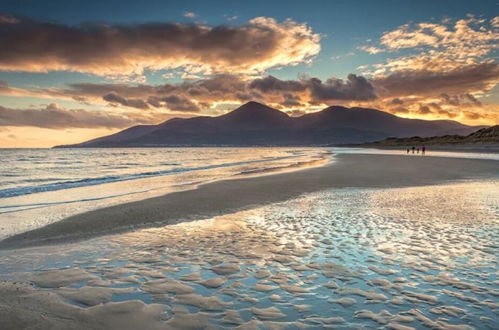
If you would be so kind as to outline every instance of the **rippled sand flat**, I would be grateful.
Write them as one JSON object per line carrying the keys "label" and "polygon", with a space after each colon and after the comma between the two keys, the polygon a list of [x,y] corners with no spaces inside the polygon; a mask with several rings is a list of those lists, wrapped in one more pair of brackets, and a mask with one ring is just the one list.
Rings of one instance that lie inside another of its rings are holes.
{"label": "rippled sand flat", "polygon": [[333,189],[307,195],[285,202],[204,220],[104,237],[77,244],[0,252],[0,328],[13,329],[31,324],[62,329],[98,328],[143,329],[226,327],[284,329],[317,327],[328,328],[374,328],[495,329],[499,319],[499,284],[497,277],[499,230],[499,181],[472,182],[411,188],[383,189]]}

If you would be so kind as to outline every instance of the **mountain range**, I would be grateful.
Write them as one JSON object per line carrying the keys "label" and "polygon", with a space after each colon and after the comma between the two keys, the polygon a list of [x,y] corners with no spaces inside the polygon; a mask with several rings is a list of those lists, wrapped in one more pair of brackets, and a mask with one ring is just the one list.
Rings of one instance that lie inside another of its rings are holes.
{"label": "mountain range", "polygon": [[77,144],[57,147],[144,147],[167,146],[305,146],[356,143],[375,141],[391,137],[431,136],[455,134],[466,135],[484,127],[468,126],[455,121],[445,120],[428,121],[416,119],[401,118],[380,110],[363,108],[348,108],[340,106],[332,106],[317,112],[305,114],[298,117],[290,117],[286,113],[259,103],[251,101],[228,113],[215,117],[202,116],[189,118],[173,118],[157,125],[140,125],[131,127],[117,133]]}

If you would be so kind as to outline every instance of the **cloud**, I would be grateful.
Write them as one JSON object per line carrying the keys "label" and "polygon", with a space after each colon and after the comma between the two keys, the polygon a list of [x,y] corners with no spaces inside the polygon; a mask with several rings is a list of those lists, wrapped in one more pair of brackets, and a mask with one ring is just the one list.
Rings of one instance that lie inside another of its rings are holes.
{"label": "cloud", "polygon": [[278,92],[296,92],[303,91],[307,88],[307,84],[305,81],[289,80],[282,80],[270,75],[263,78],[259,78],[252,80],[249,84],[250,89],[256,89],[260,91],[265,93]]}
{"label": "cloud", "polygon": [[466,19],[461,19],[454,22],[447,20],[441,23],[432,23],[426,22],[411,24],[405,24],[391,31],[384,32],[376,46],[361,46],[360,48],[369,52],[371,48],[376,48],[378,52],[398,53],[403,50],[403,55],[390,58],[384,63],[372,65],[374,75],[387,75],[393,73],[405,71],[433,71],[438,72],[455,70],[463,66],[469,66],[491,61],[485,57],[499,48],[499,32],[495,23],[499,17],[494,18],[489,21],[470,16]]}
{"label": "cloud", "polygon": [[287,112],[288,114],[289,115],[293,117],[298,117],[303,115],[306,114],[306,111],[302,110],[292,110]]}
{"label": "cloud", "polygon": [[150,121],[136,116],[132,117],[125,114],[112,113],[105,111],[71,110],[65,109],[53,103],[44,108],[36,109],[13,109],[0,106],[0,126],[32,126],[36,127],[57,129],[66,128],[122,128],[141,123],[147,123]]}
{"label": "cloud", "polygon": [[346,80],[333,77],[323,81],[317,78],[303,76],[297,79],[283,80],[272,76],[250,79],[246,76],[238,75],[221,74],[202,79],[190,80],[178,83],[168,83],[160,85],[150,85],[144,84],[132,85],[120,83],[81,83],[69,84],[66,88],[23,89],[10,87],[5,83],[0,85],[0,95],[10,95],[22,97],[34,97],[50,99],[71,100],[84,105],[117,106],[145,110],[162,109],[174,112],[189,112],[193,113],[209,109],[221,103],[232,103],[236,104],[252,100],[261,102],[284,109],[295,108],[316,107],[337,102],[360,101],[371,100],[376,98],[373,86],[368,80],[361,76],[349,75]]}
{"label": "cloud", "polygon": [[377,54],[383,52],[384,50],[380,48],[373,46],[361,46],[357,48],[361,50],[362,50],[370,54]]}
{"label": "cloud", "polygon": [[[74,100],[85,105],[105,105],[108,101],[114,106],[107,111],[119,114],[123,107],[130,109],[126,116],[136,122],[158,123],[168,116],[190,116],[202,113],[204,115],[219,115],[233,109],[242,103],[252,100],[259,101],[293,114],[315,111],[332,104],[377,108],[398,115],[429,119],[455,119],[474,124],[496,124],[499,118],[499,108],[483,102],[467,90],[476,83],[460,90],[459,83],[453,88],[456,77],[439,76],[434,73],[413,72],[404,74],[393,75],[387,78],[370,80],[360,76],[351,75],[347,80],[332,78],[322,81],[317,78],[302,76],[297,79],[284,80],[273,76],[252,79],[237,75],[219,75],[203,79],[158,85],[132,85],[117,83],[85,83],[71,84],[64,88],[53,88],[37,90],[24,90],[11,87],[4,83],[0,84],[0,95],[5,92],[11,96],[14,89],[17,96],[42,96],[52,99]],[[478,72],[493,72],[486,67],[479,70],[471,70],[460,72],[462,79],[480,78],[478,82],[482,81]],[[463,111],[479,113],[481,116],[465,116]],[[430,111],[419,111],[426,106]],[[462,73],[467,72],[470,78]]]}
{"label": "cloud", "polygon": [[105,95],[104,94],[103,99],[106,101],[116,104],[116,103],[125,106],[132,107],[142,109],[148,109],[149,107],[147,103],[142,100],[138,99],[127,99],[113,92],[110,93]]}
{"label": "cloud", "polygon": [[466,19],[461,19],[454,21],[448,19],[438,23],[424,22],[402,25],[393,30],[384,32],[381,37],[378,45],[365,45],[358,48],[372,54],[383,52],[395,53],[402,50],[417,50],[417,55],[409,55],[398,58],[405,60],[386,65],[386,69],[393,70],[414,69],[422,64],[427,66],[432,63],[427,59],[437,59],[438,61],[433,67],[438,70],[443,63],[454,68],[458,65],[475,63],[478,58],[485,56],[498,49],[499,33],[497,24],[499,17],[495,17],[489,21],[469,15]]}
{"label": "cloud", "polygon": [[447,93],[443,93],[441,94],[440,95],[440,103],[445,104],[456,106],[464,105],[465,106],[476,106],[480,107],[484,105],[472,95],[467,93],[468,94],[454,95],[448,95]]}
{"label": "cloud", "polygon": [[409,48],[422,47],[444,50],[452,50],[454,56],[458,58],[465,58],[474,57],[487,54],[493,49],[497,47],[496,43],[498,39],[497,31],[494,30],[494,22],[497,17],[488,22],[484,19],[479,19],[471,16],[466,19],[457,20],[453,25],[446,24],[430,23],[425,22],[416,24],[406,24],[401,26],[393,31],[385,32],[381,38],[380,43],[390,51]]}
{"label": "cloud", "polygon": [[389,112],[396,115],[401,114],[408,114],[411,112],[408,109],[401,106],[397,106],[397,107],[389,109]]}
{"label": "cloud", "polygon": [[387,58],[384,62],[361,67],[362,71],[375,88],[378,98],[370,104],[393,113],[406,113],[406,116],[436,119],[455,119],[470,123],[494,124],[498,121],[497,105],[483,103],[479,98],[489,94],[499,81],[499,66],[493,56],[499,47],[499,17],[487,20],[469,15],[464,19],[452,20],[448,19],[437,22],[425,22],[406,24],[382,34],[378,42],[360,48],[370,53],[386,52]]}
{"label": "cloud", "polygon": [[469,119],[475,120],[480,118],[481,116],[477,113],[466,111],[465,110],[464,115]]}
{"label": "cloud", "polygon": [[322,81],[316,78],[311,78],[310,81],[311,86],[310,87],[313,98],[315,101],[338,100],[372,100],[376,98],[373,85],[365,78],[354,74],[349,74],[346,81],[335,78],[331,78],[322,83]]}
{"label": "cloud", "polygon": [[429,106],[424,105],[420,105],[418,111],[419,114],[424,114],[422,115],[430,114],[433,112],[431,111]]}
{"label": "cloud", "polygon": [[185,12],[183,16],[187,18],[196,18],[198,15],[193,12]]}
{"label": "cloud", "polygon": [[330,78],[323,82],[317,78],[307,78],[303,77],[298,80],[281,80],[272,76],[268,76],[264,78],[255,79],[249,83],[249,87],[264,93],[270,93],[283,92],[287,94],[294,92],[299,92],[308,91],[311,97],[310,101],[314,103],[333,100],[371,100],[376,98],[373,85],[365,78],[354,74],[349,74],[346,81],[338,78]]}
{"label": "cloud", "polygon": [[372,81],[379,93],[393,96],[416,95],[438,95],[442,93],[453,94],[468,94],[474,92],[488,91],[494,87],[499,81],[499,65],[491,62],[487,62],[477,64],[463,65],[451,70],[434,71],[432,70],[407,70],[395,72],[389,75],[385,75],[375,76]]}
{"label": "cloud", "polygon": [[194,103],[185,97],[181,97],[176,95],[168,95],[170,96],[160,97],[150,96],[148,99],[148,103],[156,107],[165,107],[173,111],[178,111],[197,112],[201,109]]}
{"label": "cloud", "polygon": [[0,24],[16,24],[20,22],[16,17],[9,15],[0,14]]}
{"label": "cloud", "polygon": [[187,71],[194,70],[200,73],[218,73],[222,72],[243,73],[257,73],[275,67],[294,65],[310,61],[320,50],[320,35],[313,32],[309,26],[288,19],[280,23],[271,18],[258,17],[241,26],[209,26],[198,24],[152,23],[128,25],[97,24],[91,23],[74,26],[51,22],[44,22],[14,17],[0,16],[0,44],[7,45],[0,53],[0,70],[7,71],[42,72],[55,71],[72,71],[102,75],[140,75],[146,70],[154,70],[183,68]]}
{"label": "cloud", "polygon": [[[254,100],[285,108],[300,106],[327,104],[337,101],[349,101],[353,100],[362,101],[375,99],[376,95],[372,84],[366,78],[352,74],[345,80],[332,77],[323,82],[317,78],[304,77],[294,80],[282,80],[273,76],[251,79],[236,75],[224,74],[202,79],[173,84],[154,85],[96,84],[71,84],[69,88],[49,91],[53,96],[60,95],[64,97],[101,98],[103,94],[105,100],[125,106],[139,108],[145,108],[143,102],[154,108],[163,108],[175,111],[185,111],[196,112],[200,110],[200,104],[211,105],[222,102],[243,102]],[[132,100],[138,104],[132,104]],[[123,95],[127,95],[126,99]]]}
{"label": "cloud", "polygon": [[283,100],[281,103],[282,106],[289,107],[299,107],[303,106],[301,99],[298,95],[296,95],[288,93],[284,93],[283,96]]}
{"label": "cloud", "polygon": [[395,98],[391,100],[390,103],[394,105],[401,105],[405,102],[404,101],[398,98]]}
{"label": "cloud", "polygon": [[438,110],[437,113],[438,114],[441,116],[446,117],[452,119],[456,117],[457,117],[458,114],[456,113],[445,110]]}

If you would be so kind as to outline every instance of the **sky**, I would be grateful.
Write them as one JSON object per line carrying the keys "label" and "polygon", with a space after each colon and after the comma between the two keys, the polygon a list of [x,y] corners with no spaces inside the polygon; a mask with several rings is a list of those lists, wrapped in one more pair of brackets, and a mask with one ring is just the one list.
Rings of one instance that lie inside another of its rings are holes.
{"label": "sky", "polygon": [[402,117],[432,120],[454,120],[471,125],[499,125],[499,68],[498,64],[499,2],[495,0],[469,1],[338,0],[320,1],[150,1],[2,0],[0,4],[0,147],[49,147],[54,145],[75,143],[113,133],[134,125],[159,123],[174,117],[213,116],[223,114],[250,100],[261,102],[295,116],[336,105],[376,108]]}

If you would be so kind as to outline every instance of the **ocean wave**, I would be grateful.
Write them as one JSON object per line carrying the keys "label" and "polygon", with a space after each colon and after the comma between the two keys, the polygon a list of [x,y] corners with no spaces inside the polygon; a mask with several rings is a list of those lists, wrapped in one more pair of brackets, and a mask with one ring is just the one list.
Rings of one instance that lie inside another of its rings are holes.
{"label": "ocean wave", "polygon": [[327,157],[328,153],[322,156],[306,161],[301,161],[283,165],[281,166],[274,166],[244,170],[240,171],[237,175],[253,175],[270,173],[277,172],[293,170],[299,168],[321,165],[327,161]]}
{"label": "ocean wave", "polygon": [[186,172],[207,170],[221,168],[232,167],[265,162],[285,160],[298,157],[298,155],[291,155],[287,156],[284,156],[268,158],[263,158],[252,160],[236,162],[221,163],[203,166],[178,168],[154,171],[147,171],[136,173],[104,176],[98,177],[89,177],[76,180],[65,180],[57,182],[19,187],[0,189],[0,198],[6,198],[50,191],[54,191],[103,184],[124,181],[160,176],[171,175]]}

